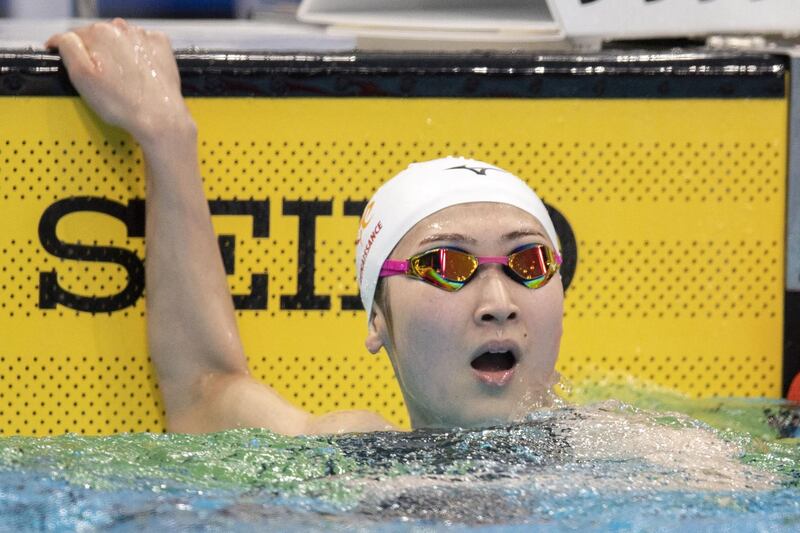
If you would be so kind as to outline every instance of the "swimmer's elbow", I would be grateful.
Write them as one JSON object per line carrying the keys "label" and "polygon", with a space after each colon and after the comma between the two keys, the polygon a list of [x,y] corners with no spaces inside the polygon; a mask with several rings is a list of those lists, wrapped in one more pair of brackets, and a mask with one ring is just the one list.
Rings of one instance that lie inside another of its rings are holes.
{"label": "swimmer's elbow", "polygon": [[231,429],[254,428],[264,428],[287,436],[331,434],[357,432],[391,431],[398,429],[381,416],[373,412],[360,410],[340,411],[319,415],[313,415],[291,404],[269,386],[256,380],[247,372],[207,373],[189,389],[182,387],[180,391],[172,390],[174,400],[176,391],[183,394],[179,401],[167,402],[167,431],[181,433],[207,433]]}
{"label": "swimmer's elbow", "polygon": [[183,390],[184,395],[179,402],[173,403],[173,410],[167,403],[167,430],[171,432],[186,433],[208,433],[233,429],[262,428],[286,435],[298,435],[304,433],[311,415],[284,400],[270,387],[256,380],[246,371],[240,372],[209,372],[197,380],[193,387]]}

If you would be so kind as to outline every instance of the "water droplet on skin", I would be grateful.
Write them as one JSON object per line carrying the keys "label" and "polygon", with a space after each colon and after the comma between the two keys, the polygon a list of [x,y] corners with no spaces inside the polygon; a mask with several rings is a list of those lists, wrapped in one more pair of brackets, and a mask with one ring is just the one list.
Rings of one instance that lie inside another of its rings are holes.
{"label": "water droplet on skin", "polygon": [[97,52],[91,52],[90,54],[90,58],[91,58],[97,72],[102,72],[103,70],[103,62],[101,58]]}

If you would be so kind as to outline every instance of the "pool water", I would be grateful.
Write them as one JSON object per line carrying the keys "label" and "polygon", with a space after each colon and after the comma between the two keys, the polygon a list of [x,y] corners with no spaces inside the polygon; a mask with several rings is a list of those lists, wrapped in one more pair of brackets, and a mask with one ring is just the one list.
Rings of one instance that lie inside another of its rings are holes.
{"label": "pool water", "polygon": [[579,530],[634,531],[800,531],[800,409],[774,400],[695,400],[630,385],[612,387],[589,387],[570,392],[572,403],[538,411],[519,424],[477,430],[425,431],[290,438],[262,430],[235,430],[204,436],[132,434],[104,437],[64,436],[48,438],[0,437],[0,531],[142,530],[155,529],[250,531],[255,527],[294,531],[359,529],[385,531],[451,529],[574,531]]}

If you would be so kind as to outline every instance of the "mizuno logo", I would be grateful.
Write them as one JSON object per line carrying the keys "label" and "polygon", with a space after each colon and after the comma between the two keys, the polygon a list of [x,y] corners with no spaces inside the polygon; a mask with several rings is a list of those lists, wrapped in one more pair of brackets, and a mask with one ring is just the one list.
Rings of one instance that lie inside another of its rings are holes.
{"label": "mizuno logo", "polygon": [[468,170],[473,172],[479,175],[484,175],[485,177],[487,171],[491,170],[493,171],[506,172],[502,170],[494,167],[470,167],[466,165],[460,165],[462,166],[452,167],[444,170],[454,170],[459,169]]}

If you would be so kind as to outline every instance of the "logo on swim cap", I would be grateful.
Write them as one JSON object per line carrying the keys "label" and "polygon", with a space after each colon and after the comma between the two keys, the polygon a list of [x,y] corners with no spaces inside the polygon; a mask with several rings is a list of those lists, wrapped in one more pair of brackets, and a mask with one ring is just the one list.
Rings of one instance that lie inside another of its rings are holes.
{"label": "logo on swim cap", "polygon": [[459,169],[468,170],[476,174],[485,176],[488,170],[492,170],[500,172],[507,173],[507,172],[501,169],[493,167],[488,166],[484,167],[462,165],[445,169],[446,170],[454,170]]}
{"label": "logo on swim cap", "polygon": [[[365,245],[359,261],[357,280],[360,282],[363,276],[363,271],[366,265],[367,259],[373,246],[373,244],[383,228],[382,221],[379,220],[375,225],[369,236],[369,237]],[[358,243],[360,244],[361,238],[360,234]]]}
{"label": "logo on swim cap", "polygon": [[369,224],[371,219],[370,215],[375,203],[373,199],[366,206],[360,220],[360,224],[357,237],[356,244],[360,243],[362,236],[363,231],[367,228]]}

